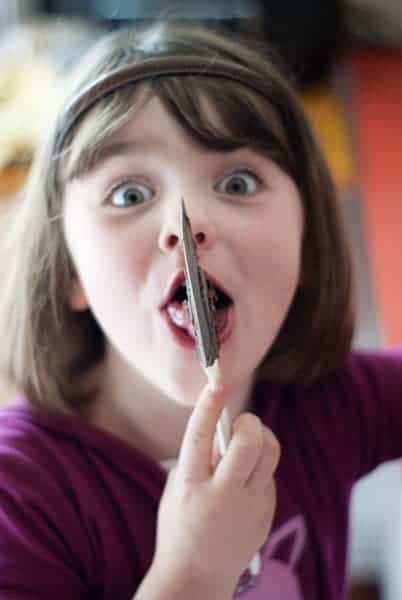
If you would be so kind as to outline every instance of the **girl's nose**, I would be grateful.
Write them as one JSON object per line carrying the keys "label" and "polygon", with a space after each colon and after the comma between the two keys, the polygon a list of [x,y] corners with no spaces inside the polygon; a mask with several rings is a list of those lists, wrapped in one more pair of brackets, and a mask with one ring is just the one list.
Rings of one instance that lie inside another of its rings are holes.
{"label": "girl's nose", "polygon": [[[210,222],[206,215],[201,216],[192,216],[190,211],[187,210],[191,224],[193,237],[199,250],[205,250],[213,246],[216,240],[216,229],[214,224]],[[161,251],[166,254],[176,249],[177,246],[180,245],[180,232],[179,217],[178,214],[176,219],[168,221],[163,225],[159,236],[158,244]]]}

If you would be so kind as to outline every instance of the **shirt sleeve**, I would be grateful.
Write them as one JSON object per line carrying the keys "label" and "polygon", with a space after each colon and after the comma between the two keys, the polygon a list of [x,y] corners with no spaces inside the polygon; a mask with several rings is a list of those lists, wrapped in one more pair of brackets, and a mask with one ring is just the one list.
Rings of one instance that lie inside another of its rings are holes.
{"label": "shirt sleeve", "polygon": [[346,378],[342,378],[342,387],[341,391],[347,404],[346,418],[343,425],[351,446],[358,444],[356,455],[360,457],[359,462],[356,466],[358,478],[363,476],[384,462],[402,457],[402,349],[393,351],[356,353],[350,357]]}
{"label": "shirt sleeve", "polygon": [[35,452],[28,453],[19,443],[13,444],[1,437],[0,446],[0,596],[2,600],[82,600],[90,598],[90,592],[86,583],[87,575],[83,566],[86,560],[87,544],[83,538],[72,499],[60,483],[60,475],[54,472],[54,463],[44,464],[44,456],[35,456]]}

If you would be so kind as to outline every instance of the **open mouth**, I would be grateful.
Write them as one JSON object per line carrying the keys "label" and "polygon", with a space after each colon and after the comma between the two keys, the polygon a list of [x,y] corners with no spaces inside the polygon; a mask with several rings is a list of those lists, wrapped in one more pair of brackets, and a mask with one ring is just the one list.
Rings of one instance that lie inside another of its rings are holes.
{"label": "open mouth", "polygon": [[[188,306],[188,299],[186,286],[184,277],[180,277],[175,283],[171,290],[168,301],[163,305],[171,325],[177,334],[183,335],[193,342],[195,338],[195,334]],[[220,342],[224,341],[227,333],[229,323],[230,309],[233,305],[233,301],[229,295],[215,282],[207,275],[208,291],[217,334]]]}

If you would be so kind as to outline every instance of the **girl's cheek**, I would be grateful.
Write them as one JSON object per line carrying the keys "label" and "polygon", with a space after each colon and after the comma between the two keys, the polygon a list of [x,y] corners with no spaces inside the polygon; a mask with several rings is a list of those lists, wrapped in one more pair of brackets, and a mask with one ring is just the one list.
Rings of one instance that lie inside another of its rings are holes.
{"label": "girl's cheek", "polygon": [[132,278],[136,281],[142,281],[150,270],[155,259],[155,249],[149,238],[145,235],[137,235],[132,237],[131,237],[118,249],[116,257],[118,262],[125,271],[129,271]]}
{"label": "girl's cheek", "polygon": [[136,255],[131,262],[132,268],[132,274],[135,282],[139,282],[143,281],[146,277],[148,272],[150,271],[151,265],[150,257],[145,255]]}

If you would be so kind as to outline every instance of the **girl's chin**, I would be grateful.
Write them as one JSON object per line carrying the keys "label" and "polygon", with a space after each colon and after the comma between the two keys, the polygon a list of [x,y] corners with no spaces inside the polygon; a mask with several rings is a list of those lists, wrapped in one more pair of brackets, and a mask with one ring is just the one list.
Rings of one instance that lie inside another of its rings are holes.
{"label": "girl's chin", "polygon": [[182,386],[175,386],[171,393],[169,395],[174,401],[177,405],[190,408],[194,407],[203,389],[208,383],[206,378],[195,385],[194,383]]}
{"label": "girl's chin", "polygon": [[[194,407],[202,391],[209,383],[207,376],[202,370],[200,374],[195,372],[193,378],[180,382],[176,379],[166,386],[164,393],[178,405],[184,407]],[[238,390],[249,386],[251,382],[255,380],[255,371],[248,371],[238,372],[234,378],[233,369],[225,369],[224,363],[221,366],[217,383],[223,383],[229,397]]]}

